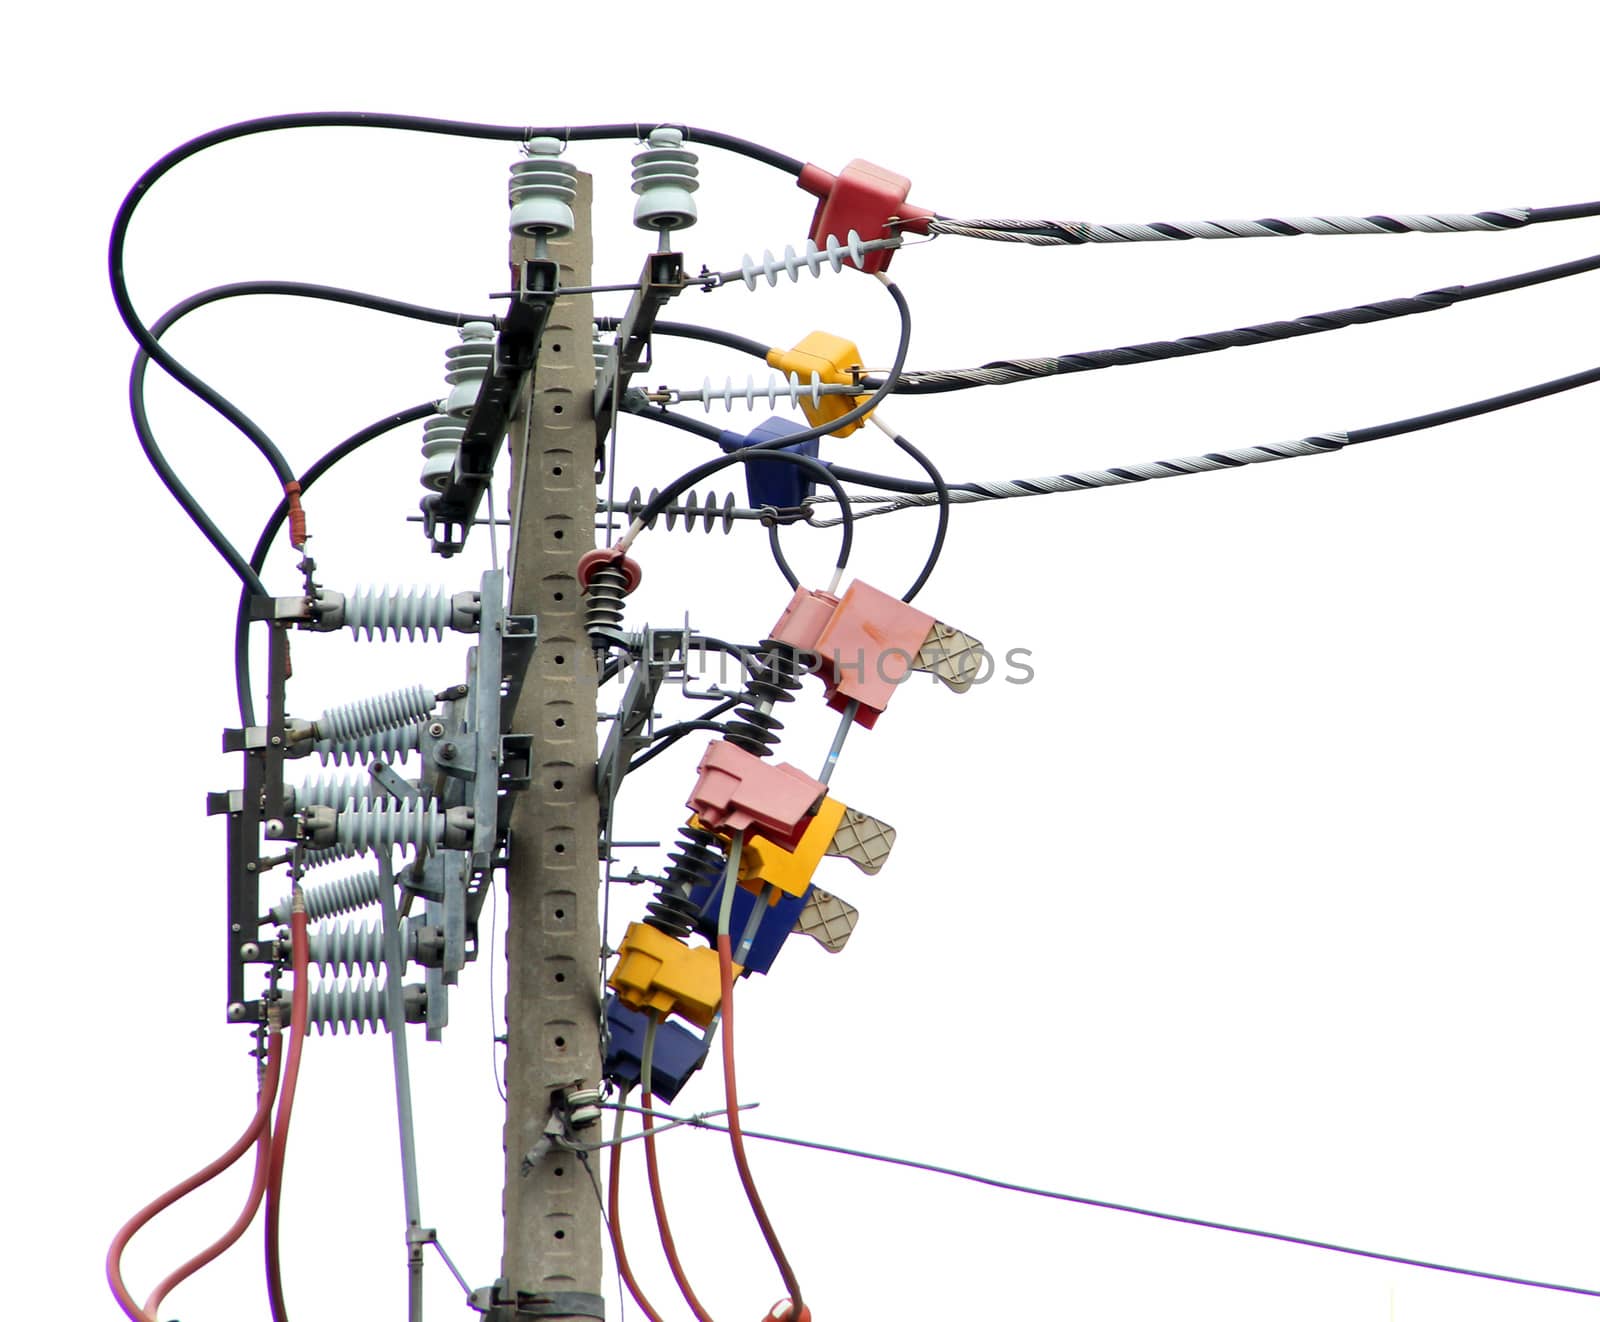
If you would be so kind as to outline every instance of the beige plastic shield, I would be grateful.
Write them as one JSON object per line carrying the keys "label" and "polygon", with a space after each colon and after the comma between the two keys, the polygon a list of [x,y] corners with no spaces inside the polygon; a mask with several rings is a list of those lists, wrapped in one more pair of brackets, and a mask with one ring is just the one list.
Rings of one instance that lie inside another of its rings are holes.
{"label": "beige plastic shield", "polygon": [[967,691],[981,671],[984,655],[982,644],[975,638],[936,620],[912,663],[912,669],[931,674],[958,694]]}
{"label": "beige plastic shield", "polygon": [[838,827],[826,851],[827,856],[847,858],[865,873],[873,874],[878,872],[888,857],[896,837],[896,831],[892,826],[851,808],[846,807]]}
{"label": "beige plastic shield", "polygon": [[813,887],[805,905],[797,919],[793,931],[811,937],[831,953],[838,953],[844,948],[858,920],[859,911],[847,902],[817,887]]}

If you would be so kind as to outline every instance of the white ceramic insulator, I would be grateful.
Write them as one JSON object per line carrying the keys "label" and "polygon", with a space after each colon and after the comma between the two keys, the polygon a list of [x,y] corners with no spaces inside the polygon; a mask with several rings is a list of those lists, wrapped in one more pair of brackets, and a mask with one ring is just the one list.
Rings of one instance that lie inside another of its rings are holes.
{"label": "white ceramic insulator", "polygon": [[493,370],[495,329],[490,322],[470,322],[460,328],[461,343],[447,348],[445,355],[445,379],[452,388],[441,411],[450,416],[463,419],[469,416],[476,403],[483,380]]}
{"label": "white ceramic insulator", "polygon": [[448,487],[466,428],[466,419],[440,414],[423,421],[424,438],[421,450],[425,460],[420,483],[431,491],[443,491]]}
{"label": "white ceramic insulator", "polygon": [[322,738],[337,744],[355,740],[387,730],[395,730],[420,720],[431,712],[436,701],[433,693],[426,685],[419,685],[328,709],[318,718],[317,729]]}
{"label": "white ceramic insulator", "polygon": [[307,1022],[315,1027],[319,1035],[329,1030],[337,1035],[341,1030],[355,1034],[364,1033],[369,1026],[375,1031],[387,1031],[386,1006],[386,991],[383,984],[375,982],[347,982],[341,979],[330,984],[312,988],[308,994]]}
{"label": "white ceramic insulator", "polygon": [[692,195],[699,187],[696,153],[684,147],[682,131],[674,128],[664,127],[650,131],[647,148],[633,157],[633,190],[638,196],[633,218],[635,226],[651,230],[664,231],[692,226],[697,221],[697,207]]}
{"label": "white ceramic insulator", "polygon": [[[381,876],[375,871],[368,871],[301,889],[309,922],[363,908],[377,903],[380,894]],[[291,921],[292,897],[286,897],[271,909],[272,919],[281,925]]]}
{"label": "white ceramic insulator", "polygon": [[786,273],[792,282],[797,282],[802,267],[814,277],[819,277],[824,264],[830,265],[835,272],[840,271],[847,257],[859,267],[865,255],[865,250],[858,232],[850,230],[844,244],[831,234],[821,248],[812,240],[808,240],[803,254],[797,254],[792,245],[786,246],[781,259],[766,249],[760,262],[747,253],[741,261],[741,274],[747,288],[754,289],[758,277],[764,276],[770,286],[776,285],[779,273]]}
{"label": "white ceramic insulator", "polygon": [[360,852],[384,850],[395,847],[414,848],[438,846],[444,840],[447,819],[435,803],[406,800],[377,800],[364,804],[348,803],[337,813],[336,838],[340,847]]}
{"label": "white ceramic insulator", "polygon": [[372,758],[381,758],[391,761],[403,761],[418,748],[422,735],[421,723],[413,723],[396,730],[386,730],[354,739],[342,740],[320,740],[314,748],[324,765],[331,761],[337,764],[363,763]]}
{"label": "white ceramic insulator", "polygon": [[511,166],[508,198],[512,208],[510,222],[512,233],[525,236],[558,238],[570,233],[574,226],[572,203],[576,196],[576,166],[558,159],[563,145],[557,138],[535,137],[523,145],[528,158]]}
{"label": "white ceramic insulator", "polygon": [[438,585],[432,588],[412,587],[401,589],[358,588],[346,598],[345,625],[357,636],[414,640],[420,632],[424,642],[431,636],[441,640],[444,632],[452,627],[453,611],[453,595]]}
{"label": "white ceramic insulator", "polygon": [[731,377],[726,378],[723,387],[714,387],[709,377],[704,378],[700,396],[705,411],[709,412],[713,401],[724,401],[725,411],[731,412],[735,400],[744,399],[748,411],[753,411],[757,399],[765,399],[769,407],[776,407],[778,400],[786,398],[792,407],[798,405],[803,397],[815,405],[819,404],[823,396],[823,382],[818,372],[812,371],[809,383],[802,383],[798,373],[790,373],[787,378],[770,373],[764,386],[758,385],[754,376],[748,376],[746,383],[742,388],[736,385]]}

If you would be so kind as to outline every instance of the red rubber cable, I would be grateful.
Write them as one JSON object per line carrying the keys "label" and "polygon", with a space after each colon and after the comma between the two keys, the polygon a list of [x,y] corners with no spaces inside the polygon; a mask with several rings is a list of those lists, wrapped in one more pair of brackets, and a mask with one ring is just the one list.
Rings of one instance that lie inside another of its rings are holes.
{"label": "red rubber cable", "polygon": [[256,1141],[256,1159],[254,1175],[244,1208],[226,1233],[207,1248],[184,1263],[160,1281],[144,1302],[144,1311],[150,1318],[157,1318],[164,1299],[176,1286],[218,1257],[238,1240],[253,1221],[265,1191],[271,1136],[268,1120],[277,1089],[281,1052],[281,1033],[274,1030],[269,1038],[266,1068],[262,1079],[258,1109],[260,1125]]}
{"label": "red rubber cable", "polygon": [[721,1038],[728,1130],[735,1160],[748,1200],[792,1301],[793,1317],[806,1317],[800,1286],[768,1217],[751,1173],[745,1149],[739,1113],[734,1057],[733,979],[732,969],[731,939],[726,933],[717,936],[721,993],[722,1034]]}
{"label": "red rubber cable", "polygon": [[265,1261],[270,1309],[273,1322],[288,1322],[283,1300],[279,1253],[279,1232],[283,1172],[288,1133],[307,1023],[309,955],[306,912],[297,885],[291,917],[293,983],[290,1029],[291,1035],[272,1135],[271,1149],[265,1194]]}
{"label": "red rubber cable", "polygon": [[642,1092],[644,1139],[650,1191],[662,1247],[676,1283],[698,1322],[714,1322],[698,1299],[690,1284],[677,1254],[665,1207],[660,1178],[655,1136],[652,1094],[647,1085]]}
{"label": "red rubber cable", "polygon": [[[272,1093],[263,1080],[263,1086],[258,1089],[258,1102],[255,1114],[246,1130],[221,1156],[148,1204],[119,1229],[109,1247],[106,1263],[107,1282],[119,1305],[131,1322],[154,1322],[153,1316],[134,1301],[123,1280],[121,1260],[126,1247],[134,1235],[159,1213],[230,1168],[258,1138],[271,1117]],[[269,1048],[269,1078],[276,1080],[276,1038]]]}
{"label": "red rubber cable", "polygon": [[644,1295],[633,1275],[624,1249],[620,1217],[620,1186],[622,1143],[612,1144],[609,1166],[608,1191],[608,1229],[618,1271],[635,1301],[651,1322],[664,1322]]}

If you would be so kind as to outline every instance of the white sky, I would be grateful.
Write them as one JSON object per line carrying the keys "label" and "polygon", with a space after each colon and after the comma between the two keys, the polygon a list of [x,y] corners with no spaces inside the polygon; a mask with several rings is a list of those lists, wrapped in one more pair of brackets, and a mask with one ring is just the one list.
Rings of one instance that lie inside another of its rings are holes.
{"label": "white sky", "polygon": [[[739,999],[741,1082],[757,1127],[917,1157],[1090,1196],[1597,1289],[1595,982],[1593,500],[1597,398],[1587,392],[1324,459],[957,512],[944,562],[918,604],[1001,651],[1031,648],[1036,681],[955,695],[919,683],[845,749],[837,794],[901,829],[893,860],[875,879],[832,861],[818,880],[863,910],[853,945],[836,959],[801,941]],[[254,1100],[244,1034],[222,1023],[223,830],[201,805],[238,776],[218,737],[234,719],[229,655],[235,584],[143,465],[125,411],[129,341],[106,292],[103,242],[122,192],[162,152],[207,128],[274,111],[371,108],[518,124],[667,119],[735,132],[834,170],[860,155],[913,178],[912,200],[948,213],[1133,221],[1556,205],[1594,198],[1594,18],[1575,6],[1157,4],[1114,9],[884,10],[832,20],[729,6],[556,8],[278,5],[269,13],[176,4],[24,16],[5,89],[12,188],[5,218],[13,422],[12,702],[24,728],[5,758],[14,897],[2,1213],[9,1315],[114,1316],[99,1263],[122,1219],[232,1141]],[[1595,1303],[978,1189],[936,1177],[758,1145],[752,1159],[818,1322],[897,1317],[1543,1322],[1594,1316]],[[1375,424],[1582,370],[1596,361],[1591,277],[1392,324],[1191,360],[895,405],[892,419],[956,480],[1061,472]],[[304,278],[472,310],[503,285],[505,145],[360,132],[297,132],[222,147],[161,181],[133,227],[128,275],[145,317],[227,279]],[[1200,333],[1514,273],[1594,251],[1596,221],[1497,234],[1025,251],[945,239],[894,259],[915,318],[912,366],[950,367]],[[296,1319],[401,1316],[403,1230],[386,1039],[310,1040],[286,1176],[285,1283]],[[447,330],[314,306],[240,299],[173,333],[173,350],[259,419],[299,466],[381,413],[439,396]],[[500,1105],[490,1075],[489,960],[465,974],[444,1045],[413,1044],[425,1218],[476,1285],[499,1269]],[[475,584],[488,547],[442,566],[414,527],[419,430],[376,443],[307,499],[326,581]],[[690,1276],[718,1319],[757,1319],[781,1292],[715,1134],[664,1138],[668,1201]],[[788,598],[754,531],[729,540],[647,533],[630,625],[680,617],[726,637],[760,637]],[[783,344],[827,328],[886,363],[895,333],[889,300],[862,278],[687,296],[671,312]],[[241,438],[162,382],[151,413],[180,470],[245,547],[276,500],[268,471]],[[812,203],[780,174],[708,151],[691,265],[803,240]],[[459,676],[461,644],[423,654],[312,637],[296,643],[296,709]],[[597,279],[632,280],[649,240],[628,224],[627,144],[574,148],[596,179]],[[184,1322],[267,1317],[256,1233],[170,1300]],[[127,1258],[136,1295],[233,1217],[242,1177],[144,1232]],[[701,745],[691,741],[628,784],[619,825],[628,838],[670,838]],[[897,592],[923,556],[931,514],[863,523],[852,571]],[[706,455],[696,441],[625,424],[619,482],[650,487]],[[632,1259],[659,1307],[683,1317],[655,1244],[636,1150],[624,1202]],[[649,380],[688,386],[750,364],[663,343]],[[810,767],[833,726],[813,692],[787,755]],[[833,558],[832,534],[790,535],[791,557],[815,585]],[[906,472],[883,439],[862,432],[826,455]],[[430,1259],[429,1318],[461,1316],[459,1295]],[[720,1106],[719,1073],[708,1068],[680,1104]]]}

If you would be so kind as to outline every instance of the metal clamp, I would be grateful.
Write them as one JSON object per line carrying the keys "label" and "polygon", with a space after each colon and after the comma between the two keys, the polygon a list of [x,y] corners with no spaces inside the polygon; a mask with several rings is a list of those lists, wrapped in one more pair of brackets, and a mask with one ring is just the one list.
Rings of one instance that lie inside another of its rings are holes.
{"label": "metal clamp", "polygon": [[470,1306],[484,1314],[485,1322],[515,1322],[519,1319],[536,1318],[590,1318],[603,1320],[606,1316],[603,1296],[584,1292],[512,1291],[503,1277],[490,1286],[472,1292]]}

